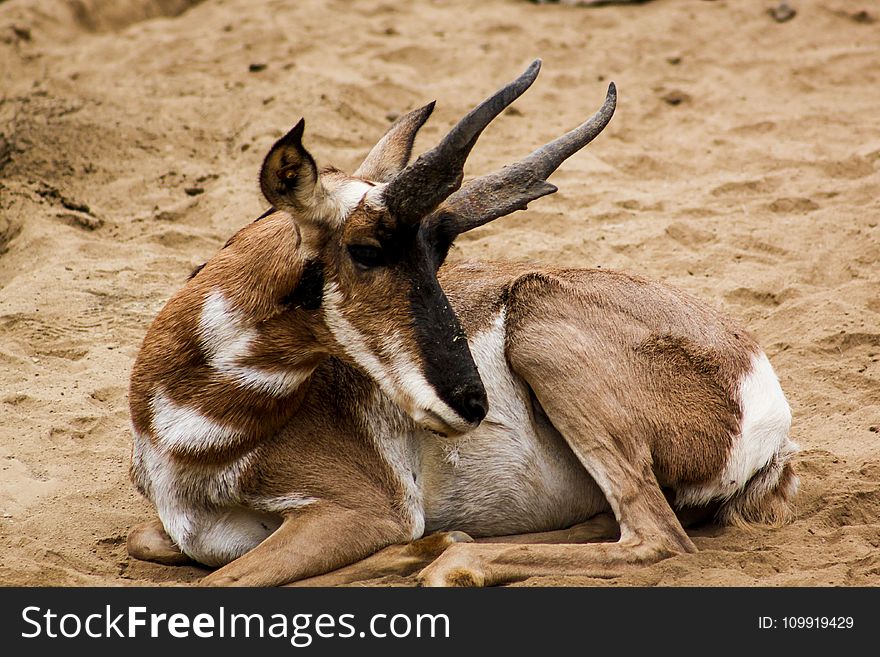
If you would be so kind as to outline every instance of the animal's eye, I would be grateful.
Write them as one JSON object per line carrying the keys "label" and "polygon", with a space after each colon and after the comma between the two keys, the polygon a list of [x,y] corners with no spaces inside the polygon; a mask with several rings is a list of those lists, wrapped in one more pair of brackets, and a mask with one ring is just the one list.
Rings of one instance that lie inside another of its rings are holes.
{"label": "animal's eye", "polygon": [[363,269],[375,268],[384,264],[385,260],[382,249],[376,246],[359,244],[353,244],[348,246],[348,251],[350,256],[357,266]]}

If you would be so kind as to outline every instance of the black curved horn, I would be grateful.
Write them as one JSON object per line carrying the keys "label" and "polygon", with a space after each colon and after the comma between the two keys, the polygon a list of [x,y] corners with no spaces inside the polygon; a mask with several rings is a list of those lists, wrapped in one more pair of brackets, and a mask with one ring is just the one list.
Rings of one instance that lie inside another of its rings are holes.
{"label": "black curved horn", "polygon": [[395,176],[387,185],[384,192],[384,198],[389,211],[400,220],[409,223],[417,223],[461,186],[465,161],[481,133],[490,122],[526,90],[535,81],[541,66],[541,60],[535,60],[520,76],[480,104],[459,121],[439,144],[425,153]]}

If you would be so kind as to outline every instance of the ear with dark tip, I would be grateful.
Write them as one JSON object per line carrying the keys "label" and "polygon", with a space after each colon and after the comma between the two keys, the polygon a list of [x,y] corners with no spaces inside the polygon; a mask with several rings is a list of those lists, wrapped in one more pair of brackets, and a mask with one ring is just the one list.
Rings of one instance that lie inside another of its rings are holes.
{"label": "ear with dark tip", "polygon": [[299,213],[307,212],[315,207],[320,191],[320,184],[317,166],[314,160],[302,144],[302,138],[304,131],[304,119],[303,118],[283,137],[274,144],[265,158],[260,172],[260,187],[266,199],[276,208]]}
{"label": "ear with dark tip", "polygon": [[588,144],[606,127],[616,109],[617,95],[615,84],[611,82],[603,105],[589,120],[553,141],[537,149],[523,159],[492,173],[470,181],[450,196],[422,223],[437,246],[440,256],[445,257],[447,250],[457,235],[516,211],[525,209],[530,201],[555,192],[557,188],[546,180],[565,160]]}
{"label": "ear with dark tip", "polygon": [[387,182],[406,166],[409,162],[417,133],[431,115],[435,105],[435,101],[410,112],[399,118],[372,149],[364,161],[354,173],[355,177],[382,183]]}

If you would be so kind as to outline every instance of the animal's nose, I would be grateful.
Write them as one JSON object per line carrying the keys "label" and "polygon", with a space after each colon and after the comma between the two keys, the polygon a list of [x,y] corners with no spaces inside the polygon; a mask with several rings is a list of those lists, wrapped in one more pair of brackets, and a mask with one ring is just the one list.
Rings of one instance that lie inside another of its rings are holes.
{"label": "animal's nose", "polygon": [[456,401],[456,410],[461,416],[465,420],[475,425],[480,423],[486,416],[488,409],[488,402],[484,388],[466,390]]}

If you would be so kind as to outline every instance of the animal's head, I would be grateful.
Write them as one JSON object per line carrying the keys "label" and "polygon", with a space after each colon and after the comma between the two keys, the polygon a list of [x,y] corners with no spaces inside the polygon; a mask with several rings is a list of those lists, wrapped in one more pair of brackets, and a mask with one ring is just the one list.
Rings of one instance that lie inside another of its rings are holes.
{"label": "animal's head", "polygon": [[537,60],[518,78],[469,112],[438,145],[409,164],[414,138],[433,110],[433,103],[406,114],[391,127],[352,176],[333,169],[320,169],[303,144],[303,120],[269,150],[260,173],[261,190],[276,210],[289,214],[297,226],[306,263],[304,274],[315,296],[311,304],[321,314],[331,343],[327,352],[358,364],[416,421],[442,434],[458,434],[477,426],[487,413],[487,396],[460,324],[437,280],[437,273],[456,235],[524,207],[529,201],[557,190],[544,179],[567,157],[585,145],[603,129],[613,113],[616,95],[612,84],[603,108],[589,121],[517,163],[461,186],[465,160],[486,125],[532,84],[541,66]]}

